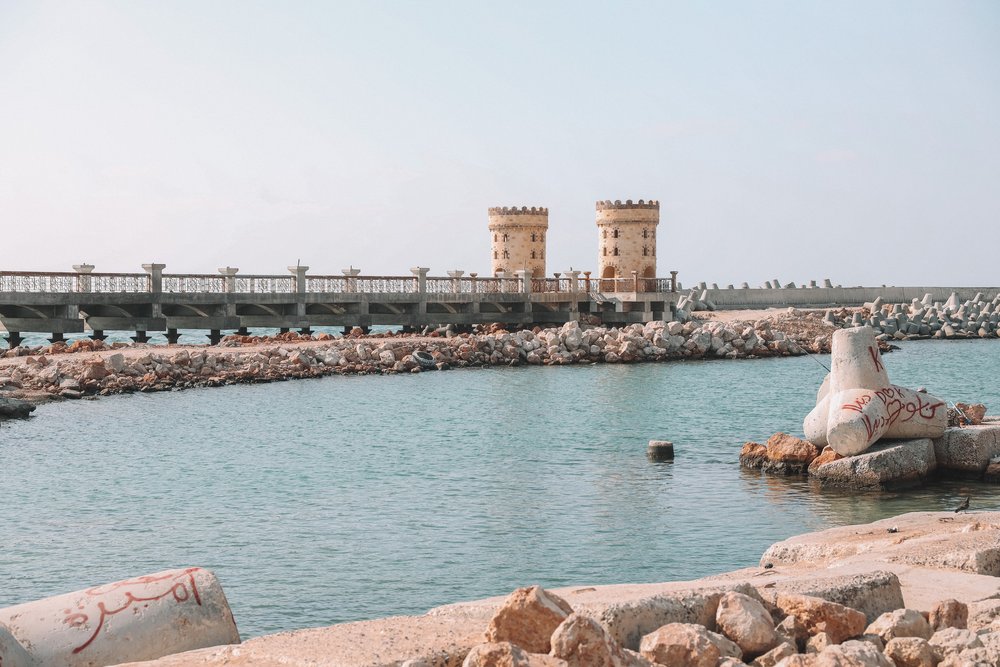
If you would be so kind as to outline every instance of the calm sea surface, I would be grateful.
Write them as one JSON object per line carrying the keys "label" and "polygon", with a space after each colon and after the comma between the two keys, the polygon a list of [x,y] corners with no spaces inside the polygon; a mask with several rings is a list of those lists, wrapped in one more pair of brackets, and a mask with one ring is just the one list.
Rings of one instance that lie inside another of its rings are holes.
{"label": "calm sea surface", "polygon": [[[787,359],[476,370],[399,376],[337,377],[273,384],[106,398],[42,406],[31,420],[0,426],[0,607],[175,566],[211,567],[221,579],[244,637],[274,631],[425,610],[437,604],[500,594],[531,582],[549,586],[678,580],[754,564],[769,544],[797,533],[885,517],[905,511],[948,509],[969,492],[975,509],[1000,508],[999,488],[955,480],[904,493],[859,495],[819,492],[803,481],[768,478],[741,471],[736,460],[741,443],[781,430],[799,432],[829,357]],[[913,342],[886,357],[890,375],[899,385],[922,386],[944,399],[981,401],[1000,412],[1000,341]],[[673,463],[649,463],[644,453],[650,438],[673,440],[678,454]]]}

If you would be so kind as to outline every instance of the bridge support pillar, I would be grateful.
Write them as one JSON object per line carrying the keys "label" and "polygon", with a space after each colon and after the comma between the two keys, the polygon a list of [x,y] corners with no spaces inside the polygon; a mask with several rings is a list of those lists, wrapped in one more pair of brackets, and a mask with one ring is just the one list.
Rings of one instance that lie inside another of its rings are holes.
{"label": "bridge support pillar", "polygon": [[151,338],[147,335],[145,330],[136,330],[136,336],[131,337],[134,342],[139,343],[147,343]]}
{"label": "bridge support pillar", "polygon": [[299,328],[299,333],[302,335],[311,335],[312,333],[311,327],[307,326]]}
{"label": "bridge support pillar", "polygon": [[103,330],[95,329],[92,333],[90,337],[93,340],[98,340],[102,341],[107,338]]}
{"label": "bridge support pillar", "polygon": [[18,347],[23,341],[23,339],[17,331],[9,331],[7,339],[8,345],[11,349]]}
{"label": "bridge support pillar", "polygon": [[168,328],[166,334],[167,342],[172,345],[177,344],[179,339],[180,335],[177,330],[178,329]]}
{"label": "bridge support pillar", "polygon": [[64,342],[65,338],[63,333],[59,332],[53,332],[51,337],[48,339],[50,343]]}
{"label": "bridge support pillar", "polygon": [[289,332],[290,331],[290,327],[280,327],[279,330],[279,334],[285,334]]}
{"label": "bridge support pillar", "polygon": [[218,345],[222,337],[221,330],[217,329],[211,329],[209,335],[210,345]]}
{"label": "bridge support pillar", "polygon": [[247,336],[249,335],[247,327],[243,326],[237,329],[236,333],[241,336]]}

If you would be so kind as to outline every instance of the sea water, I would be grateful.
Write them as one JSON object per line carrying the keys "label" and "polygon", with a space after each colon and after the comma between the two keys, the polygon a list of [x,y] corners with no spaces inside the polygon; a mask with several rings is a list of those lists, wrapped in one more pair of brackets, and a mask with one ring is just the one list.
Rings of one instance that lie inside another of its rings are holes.
{"label": "sea water", "polygon": [[[812,405],[829,356],[626,365],[471,369],[413,375],[337,377],[45,404],[29,419],[0,426],[0,607],[163,569],[194,565],[212,568],[222,581],[243,636],[395,614],[419,613],[439,604],[506,593],[516,587],[536,583],[549,586],[682,580],[755,564],[769,544],[798,533],[877,519],[907,511],[950,509],[969,493],[975,510],[1000,508],[1000,490],[977,482],[947,481],[900,493],[845,493],[819,490],[800,478],[773,478],[740,469],[737,454],[745,440],[762,441],[776,431],[801,432],[801,421]],[[1000,344],[994,341],[908,342],[885,359],[892,381],[954,401],[976,401],[1000,409]],[[677,451],[674,462],[651,463],[644,453],[649,439],[671,439]]]}

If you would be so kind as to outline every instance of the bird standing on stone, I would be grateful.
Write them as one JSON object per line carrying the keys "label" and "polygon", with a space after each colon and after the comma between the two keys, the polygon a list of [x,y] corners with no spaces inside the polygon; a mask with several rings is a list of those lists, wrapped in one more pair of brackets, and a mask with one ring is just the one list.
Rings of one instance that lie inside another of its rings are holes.
{"label": "bird standing on stone", "polygon": [[955,509],[955,514],[960,512],[968,509],[970,505],[970,496],[967,496],[961,504]]}

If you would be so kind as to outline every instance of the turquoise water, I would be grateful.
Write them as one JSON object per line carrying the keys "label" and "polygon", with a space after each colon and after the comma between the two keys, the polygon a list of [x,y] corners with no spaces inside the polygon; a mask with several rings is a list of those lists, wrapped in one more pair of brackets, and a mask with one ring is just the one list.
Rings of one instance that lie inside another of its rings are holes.
{"label": "turquoise water", "polygon": [[[972,493],[974,509],[1000,507],[1000,489],[955,480],[904,493],[859,495],[819,492],[800,480],[767,478],[740,470],[736,457],[743,442],[783,430],[797,432],[825,371],[810,357],[765,360],[474,370],[395,376],[333,377],[274,384],[107,398],[42,406],[31,420],[0,426],[0,485],[4,499],[0,531],[0,607],[174,566],[197,565],[212,568],[221,579],[244,637],[274,631],[425,610],[438,604],[499,594],[532,582],[552,586],[687,579],[755,563],[767,545],[796,533],[918,510],[950,509],[961,495]],[[1000,412],[1000,345],[991,341],[911,342],[885,360],[895,383],[926,388],[947,400],[979,400]],[[644,453],[650,438],[674,440],[678,455],[673,463],[649,463]]]}

